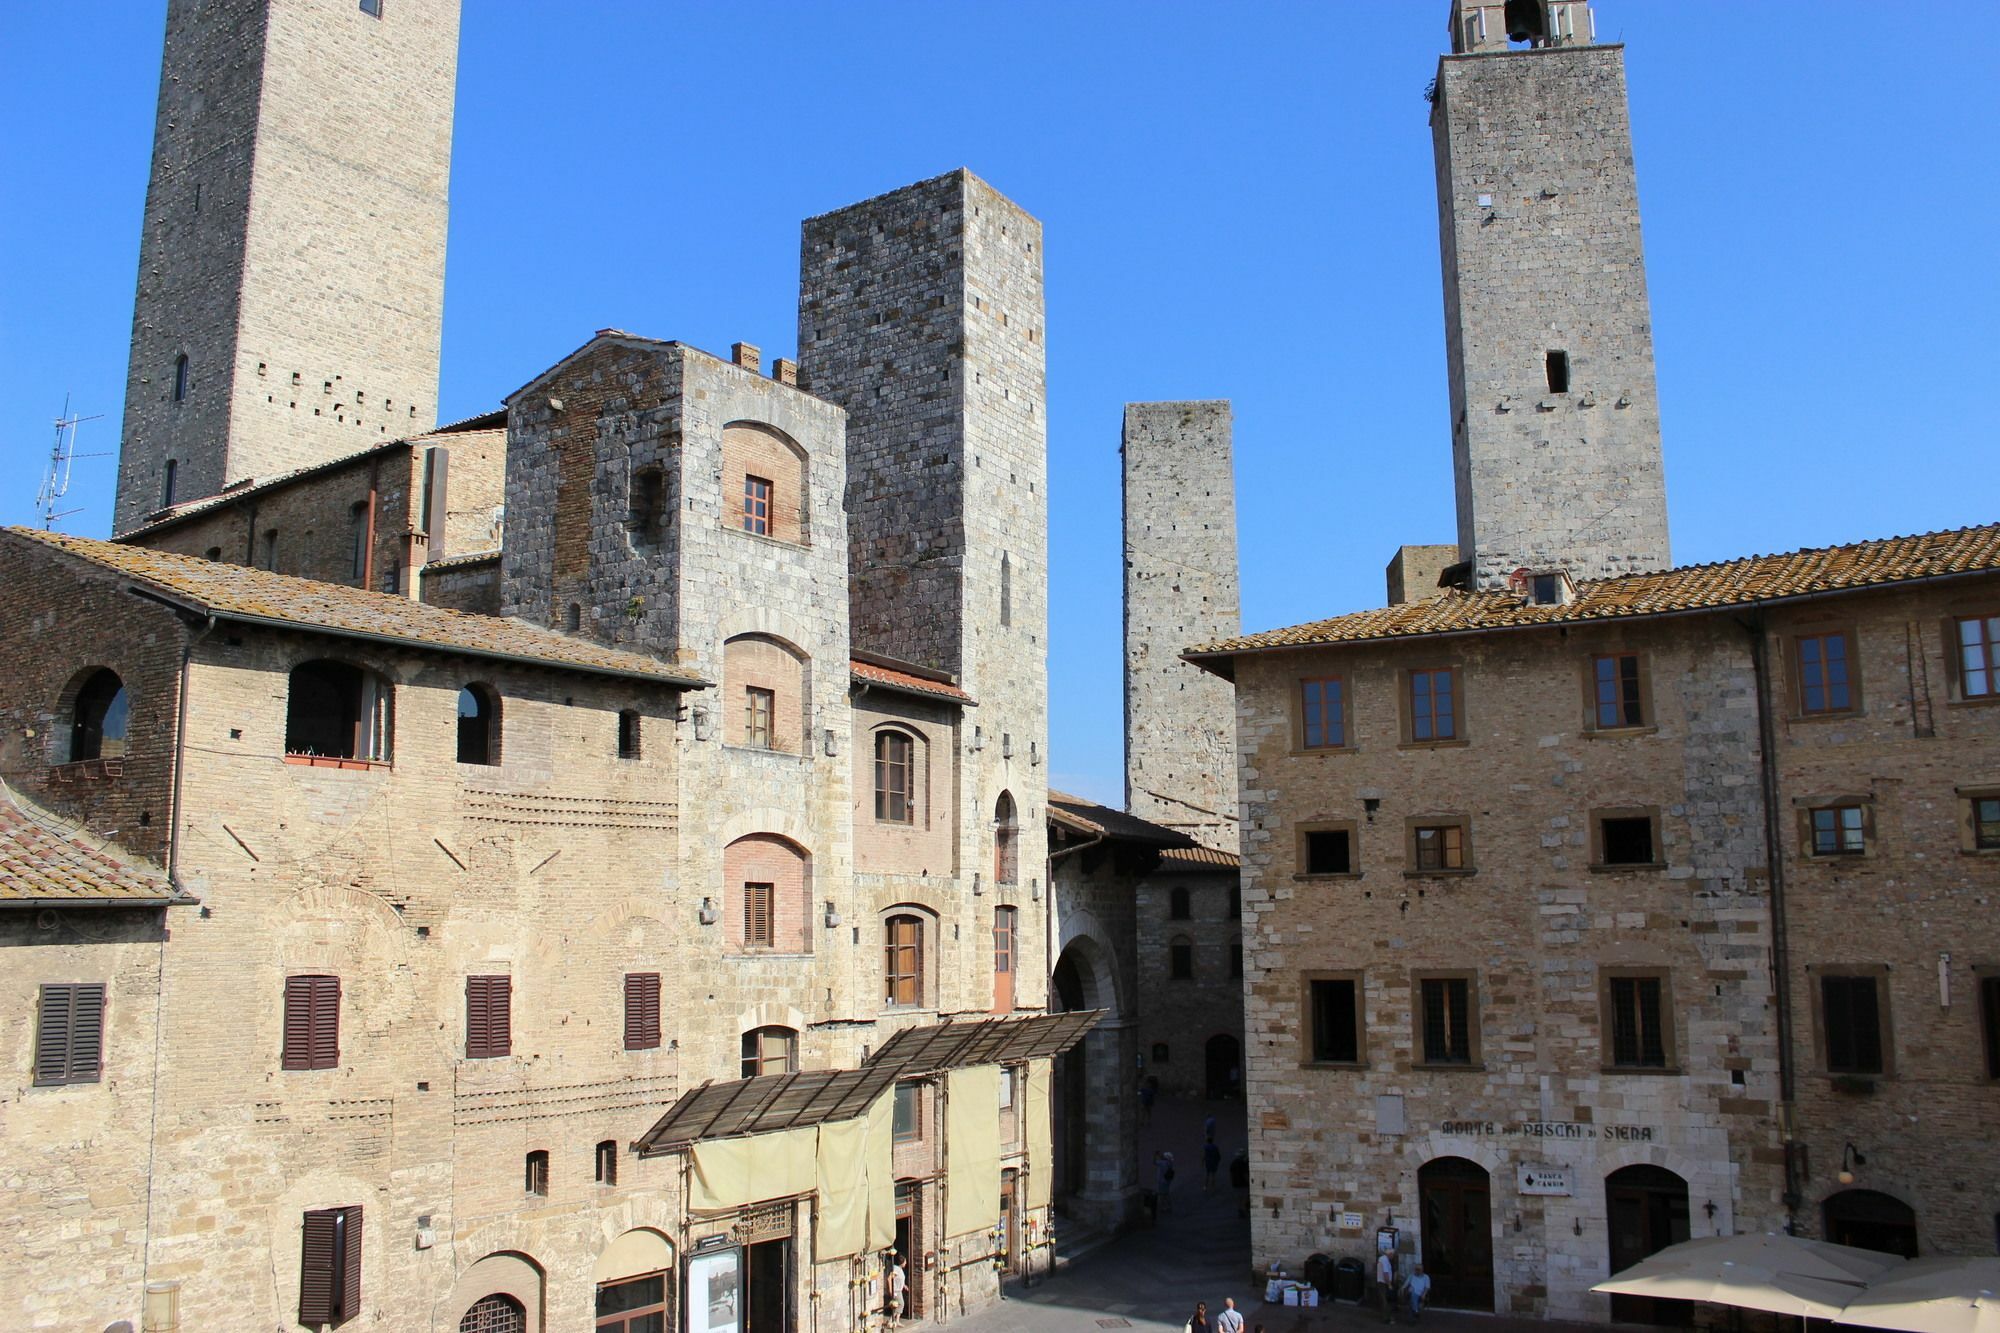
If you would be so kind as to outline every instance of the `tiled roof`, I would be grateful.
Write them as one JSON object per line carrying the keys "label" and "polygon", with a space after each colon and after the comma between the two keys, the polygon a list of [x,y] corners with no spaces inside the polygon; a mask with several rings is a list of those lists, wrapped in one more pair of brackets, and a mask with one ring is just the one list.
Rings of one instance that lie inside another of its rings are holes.
{"label": "tiled roof", "polygon": [[447,570],[500,560],[502,552],[495,550],[488,550],[448,556],[428,561],[419,568],[423,571]]}
{"label": "tiled roof", "polygon": [[1353,613],[1324,620],[1242,636],[1188,649],[1189,658],[1225,657],[1244,652],[1654,616],[1749,605],[2000,569],[2000,523],[1949,531],[1810,549],[1578,583],[1571,601],[1560,605],[1532,605],[1513,592],[1451,590],[1424,602]]}
{"label": "tiled roof", "polygon": [[1048,815],[1050,820],[1073,831],[1114,840],[1143,843],[1159,847],[1179,847],[1192,845],[1186,834],[1088,800],[1051,789],[1048,794]]}
{"label": "tiled roof", "polygon": [[194,612],[224,620],[383,642],[412,648],[531,663],[560,669],[695,687],[708,682],[651,657],[556,632],[524,621],[453,611],[403,597],[111,542],[16,527],[3,529],[9,539],[42,544],[137,581]]}
{"label": "tiled roof", "polygon": [[1198,846],[1181,848],[1167,848],[1160,853],[1161,869],[1240,869],[1240,858],[1237,854]]}
{"label": "tiled roof", "polygon": [[0,790],[0,908],[63,905],[165,905],[179,899],[164,875],[149,867],[121,860],[89,842],[83,832],[52,815],[24,805],[12,791]]}
{"label": "tiled roof", "polygon": [[858,683],[964,704],[974,703],[970,695],[955,685],[857,658],[850,660],[851,678]]}

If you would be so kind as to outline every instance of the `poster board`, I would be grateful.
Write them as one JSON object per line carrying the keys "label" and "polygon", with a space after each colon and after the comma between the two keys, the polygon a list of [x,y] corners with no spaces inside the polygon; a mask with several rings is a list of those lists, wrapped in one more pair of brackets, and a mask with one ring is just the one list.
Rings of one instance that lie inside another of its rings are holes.
{"label": "poster board", "polygon": [[743,1249],[735,1245],[697,1253],[688,1260],[684,1288],[686,1305],[684,1327],[688,1333],[738,1333],[741,1325],[743,1286],[742,1279]]}

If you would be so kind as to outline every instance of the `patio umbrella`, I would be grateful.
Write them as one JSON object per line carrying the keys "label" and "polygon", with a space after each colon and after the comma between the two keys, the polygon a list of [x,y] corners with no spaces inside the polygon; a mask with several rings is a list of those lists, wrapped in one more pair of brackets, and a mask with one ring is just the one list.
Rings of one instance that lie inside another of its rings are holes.
{"label": "patio umbrella", "polygon": [[1835,1322],[1919,1333],[2000,1333],[2000,1257],[1919,1259],[1895,1269],[1871,1285],[1851,1303]]}
{"label": "patio umbrella", "polygon": [[1902,1264],[1901,1258],[1783,1235],[1708,1237],[1671,1246],[1593,1287],[1594,1291],[1669,1299],[1698,1301],[1814,1318],[1832,1318],[1861,1294],[1868,1279]]}

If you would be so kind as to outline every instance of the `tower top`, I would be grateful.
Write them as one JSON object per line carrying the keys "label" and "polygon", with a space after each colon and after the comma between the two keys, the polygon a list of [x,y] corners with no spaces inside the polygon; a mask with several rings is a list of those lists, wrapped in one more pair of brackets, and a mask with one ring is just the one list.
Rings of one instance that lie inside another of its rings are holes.
{"label": "tower top", "polygon": [[1594,18],[1587,0],[1453,0],[1450,24],[1452,54],[1476,54],[1593,43],[1596,39]]}

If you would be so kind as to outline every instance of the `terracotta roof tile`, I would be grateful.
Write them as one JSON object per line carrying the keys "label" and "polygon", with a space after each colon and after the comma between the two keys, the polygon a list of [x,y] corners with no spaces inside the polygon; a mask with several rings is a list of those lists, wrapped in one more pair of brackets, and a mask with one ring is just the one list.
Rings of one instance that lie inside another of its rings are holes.
{"label": "terracotta roof tile", "polygon": [[386,642],[411,648],[527,662],[561,669],[696,687],[708,682],[654,658],[563,634],[521,620],[452,611],[403,597],[127,545],[16,527],[3,530],[10,539],[41,544],[135,580],[197,613],[239,623],[260,624]]}
{"label": "terracotta roof tile", "polygon": [[1209,868],[1240,869],[1240,858],[1237,854],[1198,846],[1181,848],[1166,848],[1160,854],[1163,868]]}
{"label": "terracotta roof tile", "polygon": [[1074,831],[1119,841],[1138,842],[1160,847],[1182,847],[1191,845],[1191,840],[1186,834],[1076,796],[1051,789],[1048,794],[1048,815],[1051,820]]}
{"label": "terracotta roof tile", "polygon": [[2000,569],[2000,523],[1949,531],[1824,547],[1579,583],[1570,602],[1560,605],[1533,605],[1511,592],[1450,590],[1428,601],[1354,613],[1197,646],[1186,651],[1189,657],[1222,657],[1254,651],[1652,616],[1738,606]]}
{"label": "terracotta roof tile", "polygon": [[973,702],[971,696],[955,685],[905,672],[860,659],[850,659],[851,678],[856,682],[949,701],[968,704]]}
{"label": "terracotta roof tile", "polygon": [[0,907],[74,904],[163,905],[180,900],[163,873],[142,863],[128,862],[87,840],[83,831],[49,813],[26,805],[10,791],[0,791]]}
{"label": "terracotta roof tile", "polygon": [[465,553],[443,557],[428,561],[419,567],[420,571],[448,570],[488,562],[497,562],[501,557],[501,552],[497,550],[489,550]]}

